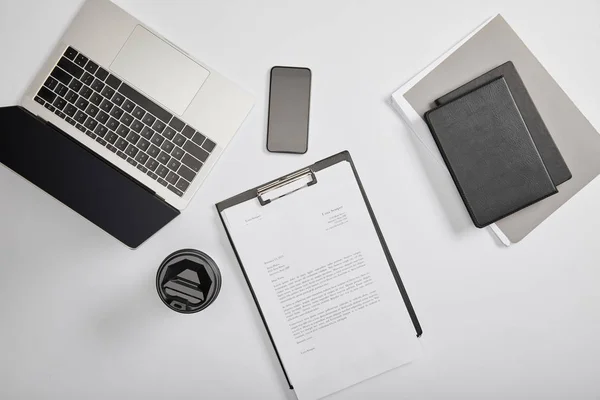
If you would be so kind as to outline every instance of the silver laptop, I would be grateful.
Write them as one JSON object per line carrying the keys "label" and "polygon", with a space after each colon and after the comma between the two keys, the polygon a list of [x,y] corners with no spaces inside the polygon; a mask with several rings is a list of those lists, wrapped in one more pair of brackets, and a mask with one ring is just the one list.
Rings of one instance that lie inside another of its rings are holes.
{"label": "silver laptop", "polygon": [[251,96],[226,78],[166,40],[132,16],[108,0],[87,0],[25,93],[21,105],[30,112],[51,124],[153,192],[177,211],[186,207],[252,108],[253,100]]}

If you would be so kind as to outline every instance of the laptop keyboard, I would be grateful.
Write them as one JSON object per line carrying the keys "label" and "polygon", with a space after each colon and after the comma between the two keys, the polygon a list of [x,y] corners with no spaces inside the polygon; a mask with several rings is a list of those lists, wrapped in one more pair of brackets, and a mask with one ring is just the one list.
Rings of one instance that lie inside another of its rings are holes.
{"label": "laptop keyboard", "polygon": [[35,97],[35,101],[43,105],[49,110],[126,161],[179,196],[183,195],[215,147],[215,143],[193,128],[180,120],[114,75],[104,69],[84,55],[69,46]]}

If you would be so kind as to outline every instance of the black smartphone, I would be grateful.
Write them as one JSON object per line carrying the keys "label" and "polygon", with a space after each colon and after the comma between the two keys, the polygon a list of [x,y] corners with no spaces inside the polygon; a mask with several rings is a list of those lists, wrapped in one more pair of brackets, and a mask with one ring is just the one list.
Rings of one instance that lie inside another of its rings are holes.
{"label": "black smartphone", "polygon": [[307,68],[276,66],[271,69],[268,122],[267,133],[267,150],[271,152],[294,153],[302,154],[307,152],[308,145],[309,118],[311,86],[311,70]]}

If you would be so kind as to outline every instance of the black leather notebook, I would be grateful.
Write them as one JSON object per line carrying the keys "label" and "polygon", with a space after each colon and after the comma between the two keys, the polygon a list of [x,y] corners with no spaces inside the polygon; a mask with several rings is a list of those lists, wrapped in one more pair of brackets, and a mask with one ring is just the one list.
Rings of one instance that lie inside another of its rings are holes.
{"label": "black leather notebook", "polygon": [[440,151],[475,225],[481,228],[492,223],[557,192],[556,188],[541,158],[504,78],[499,78],[449,103],[427,112],[425,118]]}
{"label": "black leather notebook", "polygon": [[526,88],[513,63],[508,61],[436,100],[436,105],[441,105],[446,104],[467,93],[500,77],[504,77],[516,104],[546,167],[555,185],[557,186],[570,179],[572,175]]}

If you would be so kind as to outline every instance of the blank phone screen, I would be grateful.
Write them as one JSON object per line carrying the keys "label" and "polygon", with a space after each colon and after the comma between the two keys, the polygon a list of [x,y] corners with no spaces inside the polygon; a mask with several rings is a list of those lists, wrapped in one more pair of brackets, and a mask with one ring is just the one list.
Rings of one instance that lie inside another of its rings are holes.
{"label": "blank phone screen", "polygon": [[311,82],[311,72],[308,68],[273,67],[271,73],[267,143],[267,149],[272,152],[303,153],[307,152],[308,142],[309,117]]}

